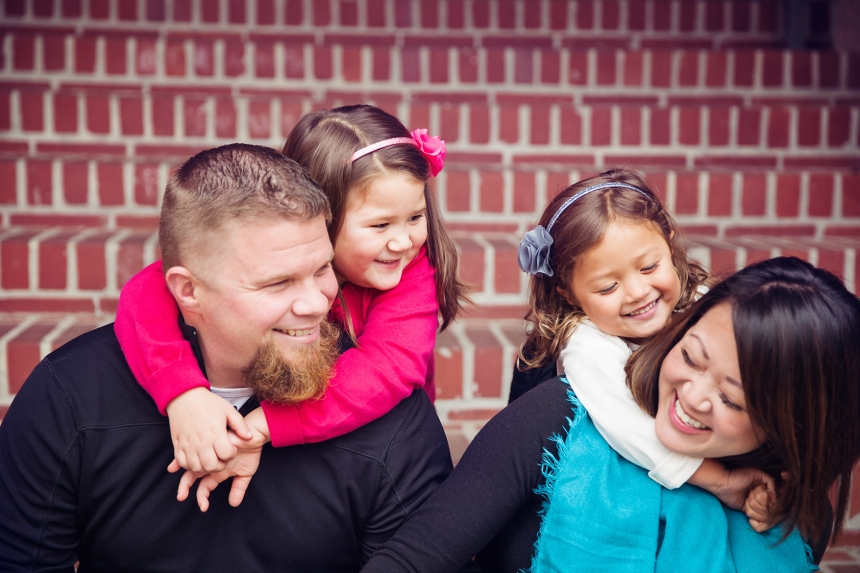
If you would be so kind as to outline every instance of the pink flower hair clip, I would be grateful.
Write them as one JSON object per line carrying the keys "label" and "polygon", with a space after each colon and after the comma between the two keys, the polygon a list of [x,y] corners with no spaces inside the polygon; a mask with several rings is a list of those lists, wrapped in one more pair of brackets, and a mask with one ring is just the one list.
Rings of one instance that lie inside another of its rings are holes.
{"label": "pink flower hair clip", "polygon": [[389,146],[397,144],[410,144],[416,146],[428,162],[430,169],[431,176],[435,176],[442,170],[446,153],[445,142],[437,136],[428,136],[428,129],[415,129],[411,133],[411,138],[404,137],[392,138],[375,143],[360,149],[353,154],[351,158],[351,163],[364,156]]}

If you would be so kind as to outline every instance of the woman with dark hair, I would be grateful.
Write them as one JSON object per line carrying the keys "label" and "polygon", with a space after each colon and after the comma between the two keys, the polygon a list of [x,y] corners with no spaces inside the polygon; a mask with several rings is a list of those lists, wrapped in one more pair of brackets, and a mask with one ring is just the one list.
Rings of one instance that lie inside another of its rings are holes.
{"label": "woman with dark hair", "polygon": [[[669,449],[690,455],[720,458],[728,467],[758,467],[776,476],[778,484],[770,516],[780,526],[763,535],[754,533],[741,513],[722,507],[713,497],[690,486],[666,491],[647,478],[647,474],[612,451],[595,431],[583,409],[568,402],[569,389],[561,378],[543,383],[507,407],[478,434],[452,475],[369,562],[364,571],[453,571],[476,556],[484,571],[514,571],[532,566],[536,570],[671,570],[682,565],[688,570],[808,570],[804,538],[817,562],[830,538],[831,515],[835,517],[835,536],[840,532],[847,505],[851,471],[860,456],[860,301],[833,275],[795,258],[777,258],[749,266],[715,287],[636,353],[628,365],[628,381],[639,404],[655,418],[659,440]],[[827,493],[836,484],[836,511],[831,511]]]}

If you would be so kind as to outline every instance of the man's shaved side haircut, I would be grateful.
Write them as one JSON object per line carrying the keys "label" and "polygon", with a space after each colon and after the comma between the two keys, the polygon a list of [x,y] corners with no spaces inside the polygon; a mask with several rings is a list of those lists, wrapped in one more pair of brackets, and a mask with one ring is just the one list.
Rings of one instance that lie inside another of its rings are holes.
{"label": "man's shaved side haircut", "polygon": [[326,196],[298,163],[267,147],[236,143],[223,146],[201,152],[187,160],[171,177],[165,190],[159,226],[159,238],[164,271],[176,265],[188,266],[190,258],[211,253],[219,246],[213,234],[229,222],[240,219],[291,220],[308,221],[324,215],[327,223],[332,219]]}

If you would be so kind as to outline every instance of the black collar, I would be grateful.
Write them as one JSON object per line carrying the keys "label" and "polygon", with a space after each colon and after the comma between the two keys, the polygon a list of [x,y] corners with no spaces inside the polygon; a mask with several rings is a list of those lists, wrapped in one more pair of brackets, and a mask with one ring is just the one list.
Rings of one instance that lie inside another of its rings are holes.
{"label": "black collar", "polygon": [[189,325],[184,321],[184,318],[180,312],[179,319],[179,326],[184,338],[188,341],[191,346],[201,371],[204,377],[208,378],[196,328]]}
{"label": "black collar", "polygon": [[[195,328],[185,323],[184,318],[180,313],[179,322],[179,326],[184,338],[188,341],[191,346],[203,376],[208,378],[197,331]],[[259,402],[256,397],[252,396],[239,409],[239,413],[244,416],[260,406]]]}

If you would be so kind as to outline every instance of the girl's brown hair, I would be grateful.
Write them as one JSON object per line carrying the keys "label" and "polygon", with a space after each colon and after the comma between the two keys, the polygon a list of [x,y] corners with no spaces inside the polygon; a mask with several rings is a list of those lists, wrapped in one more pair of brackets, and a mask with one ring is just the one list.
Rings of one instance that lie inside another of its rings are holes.
{"label": "girl's brown hair", "polygon": [[[638,403],[653,417],[658,413],[660,367],[668,353],[709,310],[720,304],[730,304],[741,378],[751,420],[765,436],[763,445],[750,453],[723,460],[730,467],[759,467],[778,479],[777,500],[771,514],[787,524],[786,536],[793,526],[809,539],[819,539],[829,526],[829,490],[838,481],[834,537],[840,533],[847,508],[852,468],[860,456],[860,299],[849,292],[836,276],[793,257],[780,257],[749,266],[718,284],[683,314],[676,315],[672,325],[635,352],[627,366],[628,383]],[[779,477],[787,471],[787,479]]]}
{"label": "girl's brown hair", "polygon": [[537,368],[548,361],[557,359],[562,348],[585,315],[581,308],[559,292],[570,292],[574,268],[577,261],[600,242],[609,224],[619,219],[635,222],[649,223],[666,241],[670,248],[673,264],[681,282],[681,295],[675,309],[684,309],[693,301],[698,287],[707,280],[708,275],[699,265],[686,257],[686,249],[680,228],[640,173],[625,169],[614,169],[571,185],[559,194],[547,205],[539,222],[545,228],[563,203],[578,192],[599,184],[612,182],[625,183],[641,189],[642,193],[622,187],[610,187],[587,194],[568,206],[557,219],[550,232],[553,239],[549,260],[554,276],[540,274],[530,277],[529,290],[529,310],[525,318],[530,323],[526,341],[520,349],[518,365],[520,369]]}
{"label": "girl's brown hair", "polygon": [[410,137],[409,131],[397,118],[375,107],[364,104],[311,112],[302,117],[286,139],[283,154],[304,166],[329,198],[333,219],[329,229],[330,238],[336,249],[336,238],[343,224],[348,195],[365,192],[371,180],[386,173],[397,172],[405,173],[424,184],[428,233],[426,246],[430,262],[434,268],[438,303],[442,319],[441,330],[445,329],[459,314],[463,305],[471,302],[468,297],[466,285],[459,280],[457,272],[458,258],[456,248],[445,227],[435,197],[427,183],[430,177],[430,166],[417,147],[410,145],[391,145],[367,155],[353,162],[350,158],[354,152],[373,143],[396,137]]}

